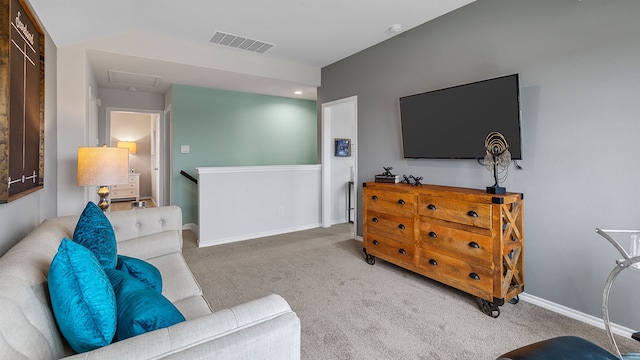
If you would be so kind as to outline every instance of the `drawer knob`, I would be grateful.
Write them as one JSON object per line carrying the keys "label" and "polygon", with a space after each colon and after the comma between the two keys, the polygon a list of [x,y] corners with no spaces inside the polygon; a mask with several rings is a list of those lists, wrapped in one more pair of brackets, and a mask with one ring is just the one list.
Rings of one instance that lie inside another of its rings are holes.
{"label": "drawer knob", "polygon": [[373,217],[372,220],[373,223],[377,223],[378,221],[379,220],[375,217]]}
{"label": "drawer knob", "polygon": [[473,217],[478,217],[478,215],[475,211],[471,210],[472,211],[468,211],[467,214],[468,216]]}
{"label": "drawer knob", "polygon": [[377,201],[378,199],[379,198],[375,195],[370,198],[374,201]]}
{"label": "drawer knob", "polygon": [[473,272],[469,274],[469,277],[475,280],[480,280],[480,276],[476,273]]}
{"label": "drawer knob", "polygon": [[401,247],[398,251],[399,253],[404,255],[406,254],[406,250],[402,248]]}
{"label": "drawer knob", "polygon": [[402,199],[400,199],[396,202],[400,205],[404,205],[405,203],[406,202]]}
{"label": "drawer knob", "polygon": [[435,210],[437,209],[435,205],[431,204],[430,204],[426,207],[430,210]]}
{"label": "drawer knob", "polygon": [[433,238],[437,238],[437,234],[434,232],[432,231],[428,233],[429,237]]}
{"label": "drawer knob", "polygon": [[405,225],[401,224],[399,224],[398,227],[400,230],[404,230],[406,229]]}
{"label": "drawer knob", "polygon": [[373,245],[378,245],[379,244],[378,240],[373,240],[372,244],[373,242]]}
{"label": "drawer knob", "polygon": [[438,264],[436,260],[435,259],[431,259],[428,261],[430,265],[437,266]]}
{"label": "drawer knob", "polygon": [[469,242],[468,245],[468,246],[472,248],[478,249],[480,248],[478,244],[478,243],[471,241],[473,242]]}

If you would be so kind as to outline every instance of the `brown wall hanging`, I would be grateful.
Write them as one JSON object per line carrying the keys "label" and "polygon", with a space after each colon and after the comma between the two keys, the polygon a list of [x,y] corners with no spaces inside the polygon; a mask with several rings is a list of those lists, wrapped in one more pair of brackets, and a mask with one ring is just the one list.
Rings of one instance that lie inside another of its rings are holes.
{"label": "brown wall hanging", "polygon": [[0,0],[0,173],[0,203],[6,203],[43,188],[44,180],[44,36],[42,30],[26,3],[20,0]]}

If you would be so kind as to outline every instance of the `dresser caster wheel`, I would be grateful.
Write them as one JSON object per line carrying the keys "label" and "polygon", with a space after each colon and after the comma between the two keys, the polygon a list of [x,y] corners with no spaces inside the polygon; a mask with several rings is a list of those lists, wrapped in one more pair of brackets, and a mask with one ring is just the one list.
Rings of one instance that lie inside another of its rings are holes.
{"label": "dresser caster wheel", "polygon": [[374,265],[375,263],[375,256],[368,254],[366,256],[366,262],[370,265]]}
{"label": "dresser caster wheel", "polygon": [[493,318],[497,318],[500,314],[500,310],[498,306],[491,302],[481,299],[481,308],[482,312],[489,316]]}
{"label": "dresser caster wheel", "polygon": [[519,295],[516,295],[515,297],[508,301],[510,304],[514,304],[514,305],[518,303],[520,299],[519,300]]}

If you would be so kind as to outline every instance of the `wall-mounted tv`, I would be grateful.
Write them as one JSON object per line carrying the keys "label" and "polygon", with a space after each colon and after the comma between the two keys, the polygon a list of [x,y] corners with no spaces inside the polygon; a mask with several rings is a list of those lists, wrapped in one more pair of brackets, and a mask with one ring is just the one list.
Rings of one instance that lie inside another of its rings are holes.
{"label": "wall-mounted tv", "polygon": [[404,158],[457,159],[474,159],[483,158],[485,154],[484,142],[487,135],[495,131],[502,133],[509,145],[509,150],[513,159],[522,159],[520,124],[519,89],[518,74],[505,76],[418,94],[400,98],[400,107]]}

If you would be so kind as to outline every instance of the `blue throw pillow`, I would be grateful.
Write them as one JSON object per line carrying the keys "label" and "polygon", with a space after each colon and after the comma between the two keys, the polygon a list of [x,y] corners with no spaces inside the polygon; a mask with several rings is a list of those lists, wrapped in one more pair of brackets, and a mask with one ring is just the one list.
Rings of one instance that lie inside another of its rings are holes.
{"label": "blue throw pillow", "polygon": [[120,270],[128,274],[161,293],[162,293],[162,279],[160,271],[153,265],[143,260],[118,254],[116,269]]}
{"label": "blue throw pillow", "polygon": [[72,348],[79,353],[89,351],[110,344],[116,331],[116,300],[112,286],[103,269],[96,258],[88,249],[66,238],[61,243],[56,254],[51,263],[48,275],[48,286],[53,312],[59,328],[61,332]]}
{"label": "blue throw pillow", "polygon": [[73,241],[91,250],[102,266],[104,268],[115,268],[117,260],[117,251],[115,234],[112,226],[110,222],[99,207],[94,202],[89,202],[80,216],[74,231],[73,237]]}
{"label": "blue throw pillow", "polygon": [[119,270],[113,269],[104,269],[113,287],[115,293],[117,306],[117,321],[116,340],[122,340],[151,331],[168,327],[186,320],[175,306],[167,299],[155,290],[129,275]]}

